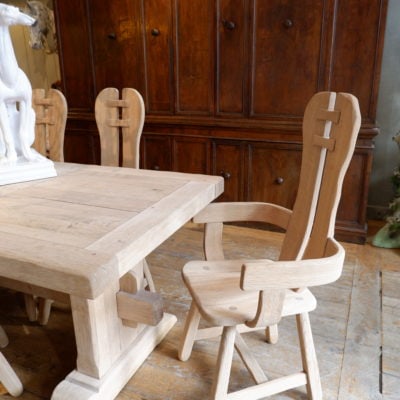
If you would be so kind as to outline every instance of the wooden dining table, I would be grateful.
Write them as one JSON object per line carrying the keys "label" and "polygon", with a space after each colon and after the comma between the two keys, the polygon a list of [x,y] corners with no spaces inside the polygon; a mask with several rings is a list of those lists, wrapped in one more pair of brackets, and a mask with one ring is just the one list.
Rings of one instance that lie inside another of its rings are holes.
{"label": "wooden dining table", "polygon": [[46,298],[69,303],[71,307],[77,350],[76,368],[57,385],[52,394],[52,400],[105,400],[115,398],[130,378],[177,321],[174,315],[164,312],[160,292],[145,289],[146,281],[142,267],[144,258],[223,192],[223,178],[215,176],[66,163],[56,163],[57,177],[0,186],[0,286]]}

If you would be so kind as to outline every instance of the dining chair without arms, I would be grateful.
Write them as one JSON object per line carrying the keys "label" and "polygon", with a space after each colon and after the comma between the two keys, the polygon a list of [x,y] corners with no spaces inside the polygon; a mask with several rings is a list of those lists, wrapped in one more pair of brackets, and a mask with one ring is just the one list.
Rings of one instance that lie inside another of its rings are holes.
{"label": "dining chair without arms", "polygon": [[39,153],[54,161],[64,162],[64,139],[67,116],[67,103],[64,94],[56,89],[49,89],[46,96],[45,89],[33,89],[32,102],[32,106],[36,114],[35,129],[35,140],[33,146]]}
{"label": "dining chair without arms", "polygon": [[[20,395],[23,391],[23,386],[20,380],[6,359],[0,351],[0,381],[11,395],[15,397]],[[0,347],[3,348],[8,345],[8,338],[3,328],[0,325]]]}
{"label": "dining chair without arms", "polygon": [[[33,144],[33,148],[42,155],[53,161],[64,162],[64,143],[65,129],[67,117],[67,103],[65,97],[61,91],[51,88],[46,93],[45,89],[38,88],[32,90],[32,107],[35,113],[35,139]],[[25,307],[30,321],[37,321],[42,325],[46,325],[49,318],[53,301],[42,297],[29,294],[25,294]]]}
{"label": "dining chair without arms", "polygon": [[[95,117],[100,137],[101,155],[101,165],[108,166],[119,166],[131,168],[139,168],[140,150],[140,141],[144,123],[145,115],[145,107],[143,99],[140,93],[136,90],[132,88],[122,88],[121,95],[117,88],[108,87],[103,89],[96,97],[95,106]],[[146,288],[155,293],[155,286],[147,262],[144,258],[141,263],[133,268],[128,275],[121,280],[121,285],[126,291],[133,292]],[[142,282],[140,277],[143,274],[145,278]],[[122,147],[122,157],[120,157],[120,151]]]}
{"label": "dining chair without arms", "polygon": [[[284,391],[305,385],[309,399],[322,399],[322,390],[317,360],[308,313],[316,309],[316,299],[308,288],[333,282],[341,276],[345,254],[343,247],[334,239],[334,225],[344,177],[354,151],[361,120],[358,102],[350,93],[319,92],[311,98],[305,110],[303,121],[303,150],[299,186],[293,210],[269,203],[253,202],[215,203],[208,206],[194,218],[194,223],[205,223],[204,247],[206,261],[190,261],[184,267],[182,273],[184,281],[192,297],[192,303],[185,324],[183,338],[177,357],[184,361],[190,357],[195,340],[222,335],[219,350],[211,398],[216,400],[229,399],[259,399]],[[302,361],[302,370],[270,381],[242,337],[242,333],[271,326],[276,327],[281,318],[294,315],[296,320]],[[222,246],[223,222],[260,221],[275,225],[286,230],[278,261],[265,259],[225,260]],[[255,382],[255,385],[228,393],[230,370],[235,347]],[[198,328],[201,317],[211,324],[211,328]]]}
{"label": "dining chair without arms", "polygon": [[[142,97],[139,92],[132,88],[123,88],[120,100],[118,88],[105,88],[98,94],[95,104],[95,114],[98,130],[100,135],[101,155],[101,165],[112,166],[119,166],[135,168],[139,168],[139,156],[140,142],[145,116],[145,107]],[[122,137],[122,165],[120,162],[120,134]]]}

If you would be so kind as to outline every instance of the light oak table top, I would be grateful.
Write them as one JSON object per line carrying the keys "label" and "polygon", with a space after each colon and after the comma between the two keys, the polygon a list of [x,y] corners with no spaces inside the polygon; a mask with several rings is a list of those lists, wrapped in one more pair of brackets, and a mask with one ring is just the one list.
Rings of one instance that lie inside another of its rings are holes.
{"label": "light oak table top", "polygon": [[166,334],[176,321],[174,316],[167,314],[156,327],[140,324],[135,328],[124,326],[118,315],[116,295],[120,290],[119,280],[137,264],[207,205],[223,192],[223,178],[211,176],[88,165],[56,163],[57,177],[9,185],[0,187],[0,285],[27,292],[31,291],[57,299],[68,299],[71,306],[78,352],[77,367],[54,391],[51,399],[111,399],[115,397],[130,377]]}

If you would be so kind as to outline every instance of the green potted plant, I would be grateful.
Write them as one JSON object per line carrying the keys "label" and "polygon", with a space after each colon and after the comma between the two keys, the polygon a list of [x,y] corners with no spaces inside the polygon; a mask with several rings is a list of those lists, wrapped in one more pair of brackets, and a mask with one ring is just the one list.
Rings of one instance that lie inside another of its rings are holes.
{"label": "green potted plant", "polygon": [[[386,225],[380,229],[373,239],[372,244],[378,247],[391,248],[400,248],[400,164],[394,171],[391,180],[393,185],[394,191],[394,197],[393,201],[389,205],[389,214],[386,219]],[[400,150],[400,132],[392,139],[396,142]]]}

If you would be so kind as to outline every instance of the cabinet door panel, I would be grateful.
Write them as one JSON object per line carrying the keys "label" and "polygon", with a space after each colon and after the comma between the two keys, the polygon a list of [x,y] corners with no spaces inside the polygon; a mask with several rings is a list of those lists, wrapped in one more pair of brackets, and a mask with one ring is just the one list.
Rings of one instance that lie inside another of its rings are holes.
{"label": "cabinet door panel", "polygon": [[215,175],[219,175],[224,177],[224,193],[217,199],[221,201],[239,201],[243,199],[243,182],[244,154],[243,147],[239,142],[235,144],[233,143],[221,142],[215,141],[213,145],[212,157],[213,161],[212,173]]}
{"label": "cabinet door panel", "polygon": [[217,47],[217,112],[220,114],[235,114],[244,115],[245,111],[245,92],[247,89],[246,81],[247,65],[247,51],[248,31],[247,27],[248,9],[248,1],[242,0],[219,0],[218,5],[217,24],[218,28]]}
{"label": "cabinet door panel", "polygon": [[292,209],[296,197],[300,174],[301,156],[301,146],[291,145],[284,145],[268,146],[261,144],[249,144],[248,151],[249,163],[247,185],[247,200],[271,202]]}
{"label": "cabinet door panel", "polygon": [[175,41],[177,46],[175,50],[177,90],[177,112],[188,112],[202,114],[209,114],[213,108],[213,95],[214,69],[213,65],[214,53],[214,1],[208,0],[175,0],[177,13],[176,16],[176,34]]}
{"label": "cabinet door panel", "polygon": [[253,44],[252,98],[251,111],[254,116],[283,115],[287,114],[301,116],[308,101],[318,88],[320,63],[321,39],[323,20],[324,0],[305,0],[301,1],[285,0],[258,1],[254,0],[253,25],[252,33],[254,31]]}
{"label": "cabinet door panel", "polygon": [[143,46],[143,22],[139,16],[142,15],[142,1],[117,0],[102,2],[100,7],[98,0],[89,0],[92,27],[93,43],[93,51],[94,67],[96,79],[96,88],[98,92],[105,87],[114,87],[121,89],[124,87],[133,87],[143,94],[145,89]]}
{"label": "cabinet door panel", "polygon": [[172,113],[174,105],[173,88],[173,58],[172,35],[172,7],[171,0],[147,0],[144,2],[145,8],[146,50],[147,94],[147,98],[148,112],[153,113],[167,112]]}
{"label": "cabinet door panel", "polygon": [[173,171],[206,174],[210,174],[209,161],[209,143],[208,139],[187,137],[173,137]]}
{"label": "cabinet door panel", "polygon": [[64,158],[66,162],[89,164],[100,164],[100,158],[98,154],[100,153],[100,145],[97,133],[93,132],[88,133],[87,131],[70,130],[65,138],[64,147]]}
{"label": "cabinet door panel", "polygon": [[171,170],[171,142],[169,137],[164,135],[156,136],[158,135],[142,134],[142,155],[141,160],[142,168],[146,169],[163,170]]}
{"label": "cabinet door panel", "polygon": [[88,22],[89,18],[87,12],[86,2],[81,0],[72,0],[68,1],[58,0],[54,0],[55,14],[57,16],[58,28],[57,32],[59,44],[61,48],[60,55],[61,75],[63,91],[67,98],[69,111],[77,109],[86,110],[92,110],[94,101],[94,93],[93,88],[94,84],[91,63],[91,53]]}
{"label": "cabinet door panel", "polygon": [[335,56],[332,68],[332,90],[349,92],[354,94],[359,100],[361,112],[364,118],[368,118],[371,122],[375,123],[376,101],[371,101],[376,99],[380,67],[380,63],[376,63],[376,52],[383,40],[384,23],[387,4],[387,0],[371,0],[367,1],[353,0],[338,0],[334,47],[333,52]]}

